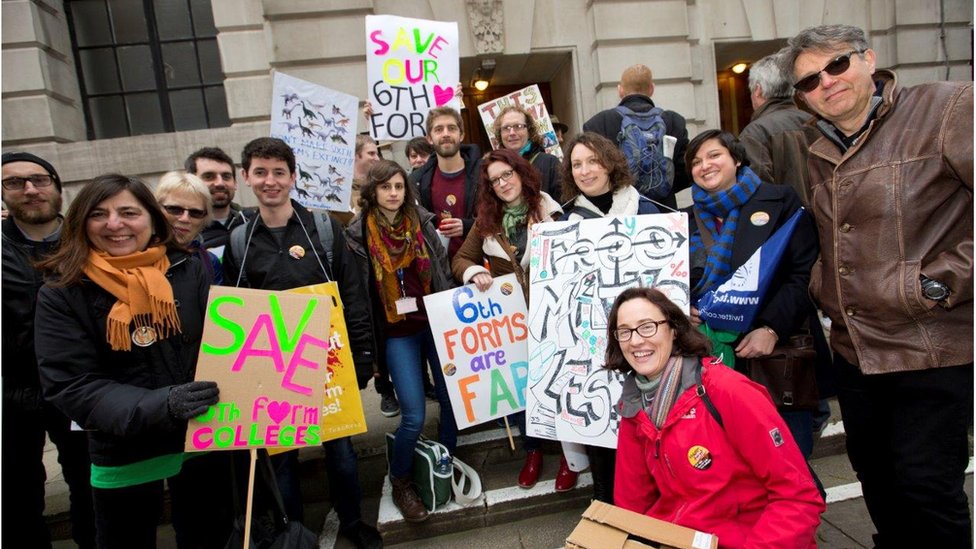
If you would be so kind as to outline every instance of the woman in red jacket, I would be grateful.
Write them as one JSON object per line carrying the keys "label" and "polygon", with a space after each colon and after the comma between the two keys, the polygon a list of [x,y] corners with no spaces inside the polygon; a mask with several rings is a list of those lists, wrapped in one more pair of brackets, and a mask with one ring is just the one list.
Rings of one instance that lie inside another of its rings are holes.
{"label": "woman in red jacket", "polygon": [[764,388],[710,357],[708,340],[692,326],[688,317],[660,291],[648,288],[630,288],[619,295],[609,315],[606,368],[626,373],[619,409],[620,416],[614,492],[616,506],[719,536],[720,547],[816,548],[815,535],[821,513],[825,507],[799,449]]}

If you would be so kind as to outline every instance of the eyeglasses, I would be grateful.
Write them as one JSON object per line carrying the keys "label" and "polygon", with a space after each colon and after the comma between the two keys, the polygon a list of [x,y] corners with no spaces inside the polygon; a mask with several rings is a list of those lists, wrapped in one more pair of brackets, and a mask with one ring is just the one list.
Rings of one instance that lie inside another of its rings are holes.
{"label": "eyeglasses", "polygon": [[501,127],[501,133],[507,133],[513,131],[521,131],[526,129],[528,125],[519,123],[521,124],[506,125]]}
{"label": "eyeglasses", "polygon": [[649,321],[640,325],[635,329],[619,329],[612,332],[617,341],[624,342],[629,341],[635,331],[643,338],[647,339],[655,336],[658,331],[658,325],[667,324],[669,320],[662,320],[660,321]]}
{"label": "eyeglasses", "polygon": [[2,179],[0,183],[4,189],[14,191],[23,190],[28,181],[36,188],[40,188],[50,186],[54,181],[53,175],[45,174],[35,174],[25,177],[10,177]]}
{"label": "eyeglasses", "polygon": [[177,218],[182,216],[184,212],[188,213],[191,218],[200,219],[207,217],[207,210],[187,208],[175,205],[162,205],[162,208],[169,214]]}
{"label": "eyeglasses", "polygon": [[235,178],[231,172],[223,172],[219,173],[215,172],[204,172],[198,175],[203,181],[208,182],[215,181],[219,178],[225,182],[230,182]]}
{"label": "eyeglasses", "polygon": [[849,69],[851,61],[851,56],[857,54],[863,54],[865,50],[853,50],[848,53],[838,56],[828,63],[822,70],[807,76],[794,83],[793,87],[800,92],[808,93],[814,90],[819,86],[820,82],[821,73],[825,72],[832,76],[839,76]]}
{"label": "eyeglasses", "polygon": [[508,182],[515,172],[511,169],[503,172],[497,177],[488,179],[493,187],[498,186],[503,181]]}

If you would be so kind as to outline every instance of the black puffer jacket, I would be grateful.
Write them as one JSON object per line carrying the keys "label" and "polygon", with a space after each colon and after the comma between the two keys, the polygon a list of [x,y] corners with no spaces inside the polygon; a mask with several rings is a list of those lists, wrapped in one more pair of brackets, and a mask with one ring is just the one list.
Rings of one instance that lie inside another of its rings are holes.
{"label": "black puffer jacket", "polygon": [[2,290],[2,366],[3,408],[12,407],[26,411],[39,410],[42,406],[40,383],[35,355],[34,336],[34,314],[38,291],[44,282],[42,275],[31,265],[33,261],[54,251],[57,242],[32,242],[25,238],[12,219],[4,219],[2,223]]}
{"label": "black puffer jacket", "polygon": [[37,306],[35,336],[38,364],[45,398],[68,417],[89,431],[89,450],[93,465],[120,466],[167,454],[182,452],[187,423],[169,416],[167,400],[170,387],[193,381],[200,346],[210,280],[198,256],[179,251],[169,251],[171,265],[166,274],[173,288],[182,332],[144,348],[133,345],[132,351],[113,351],[106,339],[106,320],[116,298],[86,278],[70,287],[43,286],[40,291]]}

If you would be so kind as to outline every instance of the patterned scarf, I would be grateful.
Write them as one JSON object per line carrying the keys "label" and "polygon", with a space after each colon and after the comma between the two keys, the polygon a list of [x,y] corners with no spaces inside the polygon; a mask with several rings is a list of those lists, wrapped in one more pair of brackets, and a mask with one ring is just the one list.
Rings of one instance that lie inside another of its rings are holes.
{"label": "patterned scarf", "polygon": [[503,230],[510,241],[514,241],[519,225],[525,225],[528,212],[528,204],[524,202],[514,207],[505,207],[503,211],[502,224]]}
{"label": "patterned scarf", "polygon": [[380,290],[379,294],[385,311],[387,322],[391,324],[404,320],[406,316],[396,313],[396,301],[401,297],[400,282],[396,274],[399,269],[407,269],[416,260],[413,266],[420,278],[425,296],[431,292],[431,262],[425,247],[419,224],[400,211],[391,223],[385,215],[374,209],[367,217],[367,239],[373,270]]}
{"label": "patterned scarf", "polygon": [[[747,167],[741,167],[734,186],[726,190],[710,193],[696,184],[692,184],[692,194],[694,206],[699,213],[707,231],[710,233],[715,243],[707,252],[707,258],[702,277],[692,292],[694,296],[700,296],[705,290],[709,289],[731,273],[731,261],[734,236],[741,207],[751,198],[761,182],[754,172]],[[698,233],[692,236],[690,244],[690,255],[706,246]],[[724,220],[719,233],[717,221],[720,218]]]}
{"label": "patterned scarf", "polygon": [[85,276],[118,299],[109,312],[106,324],[106,338],[114,351],[131,351],[130,324],[134,323],[136,329],[153,328],[157,334],[156,341],[181,332],[180,320],[176,308],[172,287],[165,275],[170,265],[165,246],[148,247],[143,251],[121,256],[113,256],[92,250],[83,269]]}
{"label": "patterned scarf", "polygon": [[661,428],[676,400],[681,385],[682,357],[673,355],[668,360],[662,373],[655,379],[650,379],[635,373],[635,380],[641,392],[644,411],[657,428]]}

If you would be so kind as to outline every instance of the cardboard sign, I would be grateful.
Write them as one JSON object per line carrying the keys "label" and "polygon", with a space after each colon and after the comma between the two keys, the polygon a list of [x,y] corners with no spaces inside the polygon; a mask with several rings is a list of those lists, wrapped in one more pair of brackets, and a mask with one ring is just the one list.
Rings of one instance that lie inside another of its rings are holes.
{"label": "cardboard sign", "polygon": [[195,379],[217,381],[221,400],[202,415],[189,421],[185,443],[185,451],[202,451],[268,447],[296,447],[316,445],[322,442],[320,410],[325,391],[329,345],[329,322],[332,304],[329,297],[215,286],[211,288]]}
{"label": "cardboard sign", "polygon": [[290,145],[296,156],[296,182],[290,196],[307,207],[345,212],[352,211],[350,203],[358,113],[358,98],[306,81],[276,72],[272,100],[271,137],[280,138]]}
{"label": "cardboard sign", "polygon": [[614,408],[621,394],[621,377],[616,373],[602,369],[607,339],[607,321],[614,300],[626,287],[649,286],[662,291],[688,313],[690,300],[687,215],[683,213],[673,213],[554,222],[535,224],[530,231],[529,377],[526,398],[527,430],[531,436],[615,448],[619,419]]}
{"label": "cardboard sign", "polygon": [[446,106],[461,110],[461,100],[455,97],[460,80],[458,27],[456,22],[443,22],[384,15],[366,16],[367,87],[374,114],[369,119],[369,134],[377,140],[406,140],[426,135],[426,120],[429,109]]}
{"label": "cardboard sign", "polygon": [[428,315],[458,428],[462,429],[523,410],[525,406],[525,389],[528,367],[526,342],[528,335],[526,306],[522,290],[514,274],[494,278],[492,286],[485,292],[481,292],[473,284],[423,297],[428,311],[443,311],[443,314]]}
{"label": "cardboard sign", "polygon": [[478,110],[490,140],[493,149],[498,149],[503,145],[495,138],[494,123],[502,109],[511,105],[522,107],[531,113],[536,122],[538,133],[543,137],[545,152],[563,159],[563,152],[559,144],[547,109],[538,86],[534,84],[507,95],[479,105]]}

